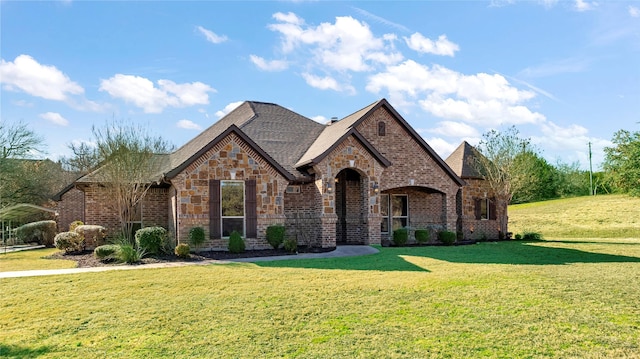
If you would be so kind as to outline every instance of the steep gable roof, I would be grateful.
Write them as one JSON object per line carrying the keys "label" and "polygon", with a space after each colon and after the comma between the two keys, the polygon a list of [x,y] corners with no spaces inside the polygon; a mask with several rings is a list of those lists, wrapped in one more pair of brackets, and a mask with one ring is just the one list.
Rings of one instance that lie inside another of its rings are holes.
{"label": "steep gable roof", "polygon": [[357,138],[361,138],[366,143],[366,147],[377,154],[386,162],[386,166],[390,165],[390,162],[380,155],[374,147],[370,145],[356,129],[358,125],[372,114],[378,109],[382,107],[389,111],[392,115],[405,129],[449,176],[460,185],[464,185],[464,181],[460,178],[424,140],[402,117],[389,103],[386,99],[381,99],[347,116],[341,120],[327,127],[296,165],[300,166],[312,163],[317,163],[325,156],[339,143],[350,134],[354,134]]}
{"label": "steep gable roof", "polygon": [[481,174],[478,171],[475,165],[477,156],[481,155],[477,150],[467,142],[463,141],[458,147],[445,161],[452,169],[456,174],[462,178],[483,178]]}

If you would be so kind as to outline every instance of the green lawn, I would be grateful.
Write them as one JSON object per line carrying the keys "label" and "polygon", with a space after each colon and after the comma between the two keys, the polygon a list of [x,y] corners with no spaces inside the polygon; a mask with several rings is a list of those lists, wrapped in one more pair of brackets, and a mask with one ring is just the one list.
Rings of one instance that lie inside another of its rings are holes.
{"label": "green lawn", "polygon": [[44,249],[32,250],[9,253],[4,253],[0,248],[0,272],[15,271],[39,269],[53,269],[76,268],[76,262],[71,260],[54,260],[43,258],[59,251],[54,248]]}
{"label": "green lawn", "polygon": [[640,358],[640,238],[605,239],[586,237],[576,239],[548,238],[541,242],[516,241],[449,247],[382,248],[380,253],[364,257],[199,266],[25,278],[0,279],[0,357],[31,358],[339,358],[468,358],[485,357],[522,358]]}

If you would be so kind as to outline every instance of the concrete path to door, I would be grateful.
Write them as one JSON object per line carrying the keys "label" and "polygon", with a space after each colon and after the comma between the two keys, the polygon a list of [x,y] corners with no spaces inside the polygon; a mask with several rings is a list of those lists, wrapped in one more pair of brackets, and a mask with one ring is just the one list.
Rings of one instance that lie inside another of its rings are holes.
{"label": "concrete path to door", "polygon": [[301,253],[294,255],[248,258],[241,258],[223,261],[219,260],[209,260],[198,262],[168,262],[147,264],[135,265],[122,265],[98,267],[43,270],[35,270],[4,272],[0,272],[0,278],[10,278],[40,276],[70,274],[100,272],[115,270],[128,270],[152,268],[167,268],[194,265],[205,265],[217,263],[242,262],[274,261],[279,260],[289,260],[342,257],[359,256],[374,254],[380,252],[376,248],[364,245],[344,245],[336,247],[335,251],[319,253]]}

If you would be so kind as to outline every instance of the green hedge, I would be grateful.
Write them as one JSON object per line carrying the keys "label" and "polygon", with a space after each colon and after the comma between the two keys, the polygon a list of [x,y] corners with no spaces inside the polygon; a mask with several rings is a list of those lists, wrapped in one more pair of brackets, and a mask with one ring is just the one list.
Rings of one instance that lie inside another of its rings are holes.
{"label": "green hedge", "polygon": [[24,243],[30,243],[35,242],[50,247],[54,247],[54,241],[57,231],[57,226],[55,221],[51,220],[45,220],[26,224],[15,229],[15,232],[18,239]]}
{"label": "green hedge", "polygon": [[408,229],[404,228],[400,228],[393,231],[393,241],[396,246],[405,246],[408,241]]}
{"label": "green hedge", "polygon": [[167,230],[162,227],[146,227],[138,230],[135,234],[136,247],[145,253],[151,255],[155,255],[160,254],[166,243],[168,238]]}
{"label": "green hedge", "polygon": [[266,232],[266,237],[267,241],[274,249],[278,249],[284,241],[285,235],[285,227],[282,225],[272,225],[267,227]]}
{"label": "green hedge", "polygon": [[55,236],[54,241],[55,247],[68,253],[76,253],[81,252],[85,249],[84,242],[84,237],[76,232],[61,232]]}

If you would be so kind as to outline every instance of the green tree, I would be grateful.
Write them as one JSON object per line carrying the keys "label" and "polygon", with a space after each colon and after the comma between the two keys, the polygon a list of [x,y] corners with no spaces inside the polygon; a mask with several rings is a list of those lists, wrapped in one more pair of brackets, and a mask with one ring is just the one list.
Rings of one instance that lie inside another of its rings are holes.
{"label": "green tree", "polygon": [[556,169],[537,153],[531,150],[528,150],[516,155],[514,163],[514,168],[518,171],[528,175],[528,181],[527,185],[521,186],[515,190],[513,194],[512,203],[521,203],[539,201],[554,198],[556,195],[556,182],[555,180],[557,173]]}
{"label": "green tree", "polygon": [[556,197],[569,197],[589,195],[590,189],[589,176],[589,172],[584,170],[580,170],[578,162],[567,164],[559,161],[556,165],[556,174],[554,181],[556,184]]}
{"label": "green tree", "polygon": [[162,180],[162,173],[159,173],[159,168],[167,153],[174,148],[161,138],[152,135],[144,127],[115,122],[109,123],[103,128],[93,127],[92,131],[95,138],[96,147],[90,157],[95,158],[97,163],[104,163],[92,174],[110,194],[110,201],[106,204],[118,214],[123,236],[133,244],[133,221],[136,215],[136,210],[151,186]]}
{"label": "green tree", "polygon": [[[476,160],[474,166],[487,182],[495,196],[498,208],[505,208],[512,200],[514,193],[520,192],[531,183],[531,174],[530,161],[518,160],[518,157],[526,156],[525,154],[532,151],[529,139],[521,138],[517,129],[513,126],[502,132],[492,130],[483,134],[483,138],[477,148],[481,155],[475,156]],[[503,219],[507,216],[499,216],[501,232],[506,233],[507,222]]]}
{"label": "green tree", "polygon": [[612,140],[614,147],[605,147],[605,159],[603,167],[607,175],[607,179],[615,189],[633,196],[640,196],[640,132],[632,132],[625,130],[619,130],[614,135]]}

